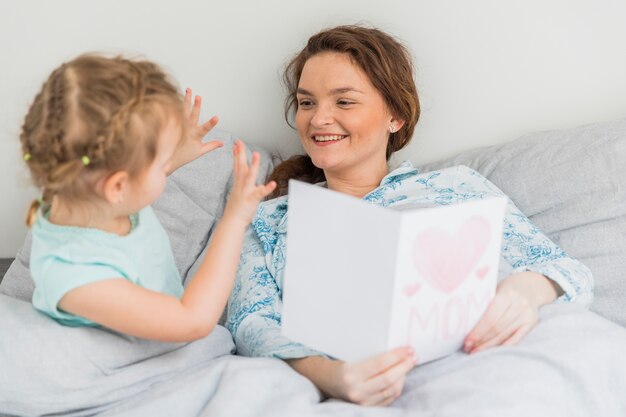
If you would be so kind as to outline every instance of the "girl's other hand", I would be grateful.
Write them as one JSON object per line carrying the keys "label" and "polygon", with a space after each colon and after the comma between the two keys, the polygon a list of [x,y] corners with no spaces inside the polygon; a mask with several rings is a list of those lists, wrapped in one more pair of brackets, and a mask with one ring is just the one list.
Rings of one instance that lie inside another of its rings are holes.
{"label": "girl's other hand", "polygon": [[273,180],[265,185],[256,185],[258,172],[260,164],[260,155],[256,152],[252,152],[252,161],[250,166],[248,166],[245,149],[245,146],[242,141],[236,139],[233,150],[234,158],[234,172],[233,170],[234,181],[233,185],[224,214],[224,217],[234,216],[238,219],[243,221],[246,225],[251,222],[259,202],[273,191],[277,184]]}
{"label": "girl's other hand", "polygon": [[193,93],[191,89],[187,88],[185,93],[184,102],[184,133],[172,159],[172,168],[170,173],[174,171],[178,168],[194,160],[211,151],[223,146],[223,143],[219,141],[211,141],[203,143],[202,139],[218,124],[218,117],[214,116],[202,125],[199,124],[199,118],[201,110],[202,100],[201,96],[196,96],[193,99]]}

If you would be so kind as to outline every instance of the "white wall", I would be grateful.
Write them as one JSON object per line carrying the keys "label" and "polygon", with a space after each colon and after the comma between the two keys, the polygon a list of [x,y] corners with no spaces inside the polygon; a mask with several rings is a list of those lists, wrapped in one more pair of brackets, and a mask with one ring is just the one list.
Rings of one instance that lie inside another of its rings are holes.
{"label": "white wall", "polygon": [[298,150],[296,135],[284,124],[282,113],[283,92],[279,72],[288,58],[302,47],[308,36],[322,28],[345,23],[365,22],[373,24],[405,40],[415,56],[417,80],[424,111],[413,142],[400,156],[418,163],[449,156],[465,149],[507,141],[530,131],[574,126],[583,123],[609,120],[626,116],[626,3],[621,0],[450,0],[446,1],[404,0],[231,1],[189,0],[168,1],[0,0],[0,162],[4,175],[0,176],[0,257],[14,256],[26,232],[22,219],[28,203],[36,195],[23,168],[18,142],[21,120],[37,90],[52,69],[63,61],[85,51],[139,53],[160,63],[179,80],[181,87],[191,86],[205,98],[204,116],[220,115],[220,128],[235,132],[243,139],[291,154]]}

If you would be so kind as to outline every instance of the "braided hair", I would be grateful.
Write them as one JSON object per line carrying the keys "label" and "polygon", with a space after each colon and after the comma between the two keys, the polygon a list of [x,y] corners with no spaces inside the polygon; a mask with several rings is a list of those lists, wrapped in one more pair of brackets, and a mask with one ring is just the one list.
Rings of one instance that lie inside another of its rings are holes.
{"label": "braided hair", "polygon": [[32,226],[39,206],[50,204],[54,196],[61,196],[69,201],[98,198],[94,190],[95,181],[104,176],[119,170],[126,170],[131,178],[136,178],[154,159],[157,153],[158,137],[167,120],[172,115],[182,119],[183,102],[176,86],[156,64],[148,61],[136,61],[120,57],[110,58],[94,54],[85,54],[63,64],[53,71],[36,96],[23,122],[20,138],[25,159],[35,185],[42,190],[42,197],[32,203],[27,215],[27,226]]}

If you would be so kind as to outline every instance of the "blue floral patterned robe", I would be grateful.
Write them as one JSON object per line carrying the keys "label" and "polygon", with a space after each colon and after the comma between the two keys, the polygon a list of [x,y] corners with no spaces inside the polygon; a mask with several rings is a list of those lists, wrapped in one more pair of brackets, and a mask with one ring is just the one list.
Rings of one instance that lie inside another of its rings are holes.
{"label": "blue floral patterned robe", "polygon": [[[228,305],[227,327],[233,335],[239,354],[247,356],[264,356],[286,359],[321,354],[298,343],[294,343],[281,335],[282,288],[285,263],[288,197],[284,196],[262,203],[259,207],[251,226],[247,231],[236,281]],[[528,218],[509,200],[504,223],[501,262],[507,269],[508,274],[523,271],[535,271],[557,282],[564,292],[555,302],[574,302],[589,306],[593,298],[593,280],[590,270],[580,262],[570,257],[531,223]],[[458,166],[438,171],[420,173],[408,162],[403,162],[399,167],[384,177],[379,187],[363,197],[365,201],[385,207],[392,206],[420,207],[455,204],[466,201],[504,195],[497,187],[477,172],[465,166]]]}

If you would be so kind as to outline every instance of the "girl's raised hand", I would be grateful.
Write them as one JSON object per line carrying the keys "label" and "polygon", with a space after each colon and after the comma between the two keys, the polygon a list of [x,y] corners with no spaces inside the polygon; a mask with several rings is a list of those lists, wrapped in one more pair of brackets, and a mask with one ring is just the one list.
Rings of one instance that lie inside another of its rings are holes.
{"label": "girl's raised hand", "polygon": [[218,117],[214,116],[203,124],[199,125],[199,118],[201,110],[202,100],[200,95],[193,98],[193,93],[191,89],[187,88],[185,93],[184,102],[184,135],[172,159],[172,168],[171,172],[211,151],[223,146],[223,143],[219,141],[210,141],[203,144],[202,139],[218,124]]}
{"label": "girl's raised hand", "polygon": [[263,185],[256,184],[260,161],[260,155],[256,152],[252,152],[252,158],[251,165],[248,167],[244,143],[236,139],[233,150],[234,158],[234,172],[233,170],[234,182],[223,217],[233,216],[247,224],[251,222],[259,202],[273,191],[277,184],[273,181]]}

